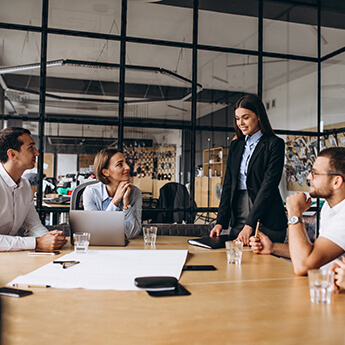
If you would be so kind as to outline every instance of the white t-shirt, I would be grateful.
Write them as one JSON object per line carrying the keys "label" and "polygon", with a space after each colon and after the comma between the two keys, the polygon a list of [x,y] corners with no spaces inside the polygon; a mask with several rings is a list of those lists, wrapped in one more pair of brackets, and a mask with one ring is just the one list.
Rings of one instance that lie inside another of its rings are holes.
{"label": "white t-shirt", "polygon": [[[338,204],[331,208],[327,202],[325,202],[322,208],[320,216],[320,237],[323,237],[331,241],[340,247],[345,251],[345,199]],[[333,261],[321,267],[327,270]]]}

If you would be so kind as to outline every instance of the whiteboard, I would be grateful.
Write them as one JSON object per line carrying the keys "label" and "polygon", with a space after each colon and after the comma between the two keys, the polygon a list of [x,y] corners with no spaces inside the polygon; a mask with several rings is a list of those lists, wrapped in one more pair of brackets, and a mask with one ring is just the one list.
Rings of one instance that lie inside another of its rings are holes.
{"label": "whiteboard", "polygon": [[77,170],[77,161],[78,157],[77,154],[58,154],[57,157],[57,176],[63,176],[67,174],[76,174]]}

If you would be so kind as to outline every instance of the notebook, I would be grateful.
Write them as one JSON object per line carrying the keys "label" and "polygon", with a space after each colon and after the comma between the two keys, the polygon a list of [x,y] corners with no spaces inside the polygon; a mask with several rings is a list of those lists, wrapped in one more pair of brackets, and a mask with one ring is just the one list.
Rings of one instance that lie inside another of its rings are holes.
{"label": "notebook", "polygon": [[80,232],[87,232],[91,234],[90,239],[90,245],[101,246],[124,246],[129,242],[125,237],[125,225],[124,214],[123,212],[109,211],[94,211],[74,210],[70,210],[71,243],[73,246],[73,233]]}
{"label": "notebook", "polygon": [[218,237],[204,237],[195,239],[191,239],[187,242],[192,245],[198,246],[210,249],[214,249],[225,248],[225,243],[226,241],[230,241],[235,239],[234,236],[228,235],[222,235]]}

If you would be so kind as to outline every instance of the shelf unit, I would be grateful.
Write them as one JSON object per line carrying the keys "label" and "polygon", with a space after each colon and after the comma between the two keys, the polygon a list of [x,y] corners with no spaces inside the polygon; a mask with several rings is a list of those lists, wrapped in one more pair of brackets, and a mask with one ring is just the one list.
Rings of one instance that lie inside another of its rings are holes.
{"label": "shelf unit", "polygon": [[[205,176],[216,177],[221,177],[223,181],[225,173],[227,160],[228,150],[227,148],[219,147],[215,148],[203,150],[203,175]],[[210,174],[208,174],[208,169],[210,169]]]}
{"label": "shelf unit", "polygon": [[[221,147],[203,150],[203,177],[196,177],[195,182],[195,200],[198,207],[219,207],[219,195],[216,195],[216,189],[221,187],[225,174],[226,167],[228,154],[228,149]],[[208,174],[208,169],[210,169],[210,174]]]}

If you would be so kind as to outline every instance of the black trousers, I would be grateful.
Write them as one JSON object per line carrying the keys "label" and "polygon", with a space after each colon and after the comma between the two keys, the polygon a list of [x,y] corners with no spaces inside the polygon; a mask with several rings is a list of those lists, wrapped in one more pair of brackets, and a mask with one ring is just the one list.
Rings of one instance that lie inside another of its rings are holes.
{"label": "black trousers", "polygon": [[[252,202],[248,194],[247,190],[237,190],[235,196],[235,203],[237,206],[235,212],[236,218],[236,222],[234,226],[230,228],[230,235],[234,236],[238,235],[245,225],[245,221],[250,211],[252,206]],[[277,230],[273,230],[269,229],[262,224],[260,224],[259,230],[269,237],[272,242],[284,243],[286,235],[286,229]],[[255,229],[253,229],[253,234],[254,236]]]}

